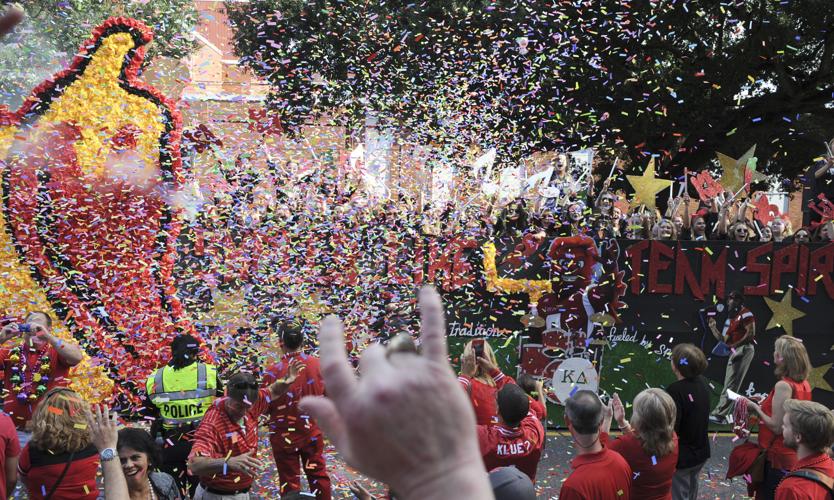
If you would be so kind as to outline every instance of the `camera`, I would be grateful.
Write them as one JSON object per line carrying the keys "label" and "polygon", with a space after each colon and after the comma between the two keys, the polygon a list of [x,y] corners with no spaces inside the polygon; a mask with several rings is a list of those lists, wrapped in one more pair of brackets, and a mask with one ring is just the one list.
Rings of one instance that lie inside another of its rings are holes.
{"label": "camera", "polygon": [[23,324],[19,324],[18,327],[19,332],[24,333],[31,333],[32,329],[31,325],[25,323]]}

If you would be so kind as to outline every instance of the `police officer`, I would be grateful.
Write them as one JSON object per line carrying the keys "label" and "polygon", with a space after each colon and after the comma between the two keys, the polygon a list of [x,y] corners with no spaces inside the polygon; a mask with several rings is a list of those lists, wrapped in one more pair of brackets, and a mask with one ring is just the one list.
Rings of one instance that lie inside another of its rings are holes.
{"label": "police officer", "polygon": [[146,388],[150,413],[154,418],[151,430],[152,435],[162,440],[163,450],[163,463],[161,469],[176,478],[181,490],[187,490],[192,497],[197,488],[197,480],[187,475],[186,464],[191,449],[193,433],[216,396],[222,396],[222,391],[215,366],[200,362],[199,357],[199,340],[189,334],[182,334],[174,338],[171,344],[172,356],[167,366],[158,369],[147,379]]}

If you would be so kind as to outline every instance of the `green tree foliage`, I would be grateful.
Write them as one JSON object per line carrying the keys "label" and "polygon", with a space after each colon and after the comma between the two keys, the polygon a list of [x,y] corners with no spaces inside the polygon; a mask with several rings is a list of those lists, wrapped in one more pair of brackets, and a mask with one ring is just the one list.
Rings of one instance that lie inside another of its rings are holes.
{"label": "green tree foliage", "polygon": [[721,2],[712,0],[403,0],[257,0],[226,4],[235,30],[236,49],[243,62],[272,84],[271,106],[289,128],[323,116],[359,124],[368,109],[402,133],[441,143],[494,145],[509,162],[537,149],[588,147],[616,148],[641,165],[649,154],[660,155],[662,170],[696,169],[710,162],[716,150],[738,157],[752,144],[758,144],[759,169],[790,177],[824,151],[823,140],[834,133],[834,8],[829,0],[738,0]]}
{"label": "green tree foliage", "polygon": [[195,46],[191,33],[197,21],[197,13],[192,0],[31,0],[21,4],[27,13],[24,22],[0,42],[0,102],[13,108],[17,106],[33,87],[65,66],[97,25],[112,16],[124,16],[139,19],[154,30],[154,39],[147,49],[146,64],[158,56],[180,58],[189,54]]}

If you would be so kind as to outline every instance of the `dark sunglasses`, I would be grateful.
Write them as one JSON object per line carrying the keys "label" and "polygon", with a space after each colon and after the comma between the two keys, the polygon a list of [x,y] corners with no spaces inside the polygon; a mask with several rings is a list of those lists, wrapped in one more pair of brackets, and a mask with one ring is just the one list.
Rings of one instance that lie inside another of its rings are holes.
{"label": "dark sunglasses", "polygon": [[255,390],[259,389],[259,385],[255,383],[253,383],[239,382],[232,385],[233,390],[234,389],[241,390]]}

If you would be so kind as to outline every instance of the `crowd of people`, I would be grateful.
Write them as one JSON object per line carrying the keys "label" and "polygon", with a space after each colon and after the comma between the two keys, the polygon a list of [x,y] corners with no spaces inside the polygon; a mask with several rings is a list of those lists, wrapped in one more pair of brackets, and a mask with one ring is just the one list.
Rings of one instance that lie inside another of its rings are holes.
{"label": "crowd of people", "polygon": [[[382,202],[372,202],[351,178],[340,177],[336,167],[323,165],[312,169],[300,180],[286,174],[296,167],[260,170],[244,162],[224,170],[223,185],[185,226],[180,236],[176,273],[180,297],[211,343],[211,350],[228,359],[248,358],[269,335],[268,317],[296,317],[300,310],[313,310],[312,320],[321,313],[335,313],[344,318],[349,340],[355,353],[375,338],[384,338],[403,326],[415,304],[409,295],[415,284],[432,283],[444,290],[459,290],[472,284],[455,282],[454,269],[479,261],[481,243],[488,240],[501,241],[518,251],[504,256],[498,265],[524,267],[525,259],[537,254],[544,255],[553,237],[586,235],[598,242],[611,237],[632,239],[768,241],[805,243],[832,240],[834,225],[809,217],[805,226],[794,228],[786,214],[768,212],[766,219],[758,214],[767,204],[765,194],[721,191],[711,198],[690,198],[691,186],[669,200],[657,199],[666,206],[663,211],[640,204],[629,205],[622,193],[611,188],[612,177],[602,178],[603,165],[597,165],[589,181],[580,184],[572,173],[566,154],[552,159],[552,174],[541,183],[524,188],[520,196],[508,198],[474,189],[443,205],[422,202],[401,192]],[[234,336],[212,334],[230,327],[215,318],[204,319],[226,295],[241,296],[251,320]],[[816,182],[825,183],[834,161],[827,158],[809,172]],[[231,350],[244,355],[226,356]]]}
{"label": "crowd of people", "polygon": [[[282,498],[332,498],[333,490],[324,451],[326,436],[348,464],[388,486],[390,498],[535,499],[537,470],[545,448],[547,403],[542,381],[523,373],[516,379],[500,370],[489,342],[474,338],[465,347],[456,381],[447,352],[443,306],[438,292],[425,287],[419,295],[420,331],[417,343],[409,333],[398,333],[386,343],[372,343],[362,352],[358,367],[349,361],[342,322],[333,315],[323,320],[318,335],[320,358],[309,350],[301,324],[276,318],[269,326],[281,339],[282,357],[259,377],[245,369],[221,377],[215,366],[203,361],[200,340],[185,334],[172,341],[170,361],[148,379],[146,405],[152,410],[150,431],[140,422],[122,422],[107,408],[87,403],[71,388],[66,369],[77,362],[77,346],[51,336],[49,313],[33,311],[23,323],[8,325],[2,331],[0,362],[3,366],[5,411],[0,417],[0,489],[5,497],[24,490],[30,499],[42,499],[248,499],[253,484],[266,469],[266,458],[258,451],[260,435],[267,431]],[[697,345],[682,343],[672,349],[669,368],[677,380],[664,388],[646,388],[631,401],[631,417],[616,392],[605,402],[595,391],[575,390],[564,402],[564,424],[570,433],[575,455],[558,497],[565,499],[697,499],[702,468],[710,457],[709,392],[702,376],[708,360]],[[742,437],[758,422],[758,440],[737,446],[731,453],[728,476],[744,476],[751,494],[760,499],[830,499],[834,463],[829,456],[834,439],[834,413],[811,400],[809,356],[801,340],[786,335],[777,339],[773,360],[777,382],[763,402],[738,396],[734,403],[735,429]],[[350,487],[358,499],[374,498],[356,481]],[[610,430],[615,421],[620,432],[616,437]]]}

